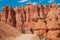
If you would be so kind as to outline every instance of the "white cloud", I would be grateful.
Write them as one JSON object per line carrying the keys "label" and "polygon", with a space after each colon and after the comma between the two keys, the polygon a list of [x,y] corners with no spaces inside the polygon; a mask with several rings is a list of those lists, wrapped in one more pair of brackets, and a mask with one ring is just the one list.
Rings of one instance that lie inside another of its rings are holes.
{"label": "white cloud", "polygon": [[36,2],[31,3],[34,5],[35,5],[38,3]]}
{"label": "white cloud", "polygon": [[54,0],[49,0],[48,2],[50,3],[56,1]]}
{"label": "white cloud", "polygon": [[57,5],[60,5],[60,3],[57,3]]}
{"label": "white cloud", "polygon": [[20,2],[18,3],[29,1],[27,0],[21,0],[17,2]]}

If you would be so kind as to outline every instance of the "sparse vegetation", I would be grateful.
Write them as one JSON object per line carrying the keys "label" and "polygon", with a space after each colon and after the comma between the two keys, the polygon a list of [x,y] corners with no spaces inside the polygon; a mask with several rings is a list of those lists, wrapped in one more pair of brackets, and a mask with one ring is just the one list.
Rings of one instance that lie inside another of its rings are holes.
{"label": "sparse vegetation", "polygon": [[41,40],[48,40],[48,38],[47,38],[42,35],[38,35],[40,39]]}
{"label": "sparse vegetation", "polygon": [[33,29],[31,27],[30,30],[32,33],[33,35]]}
{"label": "sparse vegetation", "polygon": [[25,34],[25,30],[22,30],[22,33]]}

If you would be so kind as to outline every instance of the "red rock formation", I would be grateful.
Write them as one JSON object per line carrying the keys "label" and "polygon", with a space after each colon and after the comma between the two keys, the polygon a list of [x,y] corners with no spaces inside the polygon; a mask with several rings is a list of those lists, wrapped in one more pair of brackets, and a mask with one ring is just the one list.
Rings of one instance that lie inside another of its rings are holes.
{"label": "red rock formation", "polygon": [[58,24],[57,26],[58,22],[58,20],[56,18],[56,14],[55,13],[56,9],[51,9],[51,10],[48,14],[46,18],[47,24],[47,28],[50,29],[54,29],[58,28]]}
{"label": "red rock formation", "polygon": [[50,39],[48,40],[60,40],[60,30],[51,30],[47,33],[47,37]]}
{"label": "red rock formation", "polygon": [[1,20],[1,11],[0,13],[0,22]]}
{"label": "red rock formation", "polygon": [[18,28],[22,25],[22,21],[21,23],[22,19],[19,8],[16,8],[16,28]]}
{"label": "red rock formation", "polygon": [[0,20],[0,40],[12,40],[9,38],[14,38],[20,35],[21,34],[19,30],[15,30],[17,29],[9,25],[4,22],[1,22]]}
{"label": "red rock formation", "polygon": [[49,10],[50,12],[51,6],[51,5],[44,5],[44,14],[48,14]]}
{"label": "red rock formation", "polygon": [[2,12],[1,17],[2,15],[1,21],[7,22],[8,14],[8,7],[4,5],[3,4]]}
{"label": "red rock formation", "polygon": [[[51,5],[41,5],[41,4],[38,4],[38,5],[32,5],[32,3],[28,3],[26,6],[23,6],[23,5],[19,7],[13,8],[12,7],[8,7],[8,6],[3,6],[3,11],[0,13],[1,16],[0,16],[0,20],[9,24],[9,25],[16,27],[18,30],[20,30],[20,31],[25,31],[25,33],[28,33],[29,34],[29,33],[37,33],[37,34],[42,34],[43,36],[49,36],[48,38],[51,36],[51,34],[48,34],[52,32],[53,34],[58,32],[53,32],[51,30],[57,31],[56,30],[59,30],[60,31],[60,7],[58,7],[59,5],[56,4],[51,4]],[[54,40],[53,38],[52,40]],[[54,35],[53,35],[55,37]],[[32,29],[31,28],[32,28]],[[31,30],[30,29],[31,29]],[[56,35],[57,35],[57,34]],[[50,35],[50,36],[49,35]],[[57,40],[57,39],[56,39]],[[58,40],[59,40],[59,39]]]}
{"label": "red rock formation", "polygon": [[57,17],[59,29],[60,27],[60,8],[57,8],[56,13],[55,13]]}
{"label": "red rock formation", "polygon": [[38,5],[38,13],[40,14],[37,14],[41,17],[39,18],[44,18],[44,9],[43,5]]}
{"label": "red rock formation", "polygon": [[30,11],[29,7],[31,4],[30,3],[25,6],[26,16],[26,21],[29,21],[30,17]]}
{"label": "red rock formation", "polygon": [[8,17],[7,22],[9,24],[12,26],[16,27],[16,16],[13,8],[11,7],[7,8],[9,9],[8,13]]}

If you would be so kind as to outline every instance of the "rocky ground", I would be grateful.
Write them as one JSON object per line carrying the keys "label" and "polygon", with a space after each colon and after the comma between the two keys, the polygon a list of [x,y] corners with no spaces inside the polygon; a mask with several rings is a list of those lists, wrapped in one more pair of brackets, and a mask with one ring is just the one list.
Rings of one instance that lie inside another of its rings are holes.
{"label": "rocky ground", "polygon": [[23,34],[17,37],[16,38],[15,40],[39,40],[39,37],[37,35],[33,34]]}
{"label": "rocky ground", "polygon": [[39,40],[39,37],[37,35],[33,34],[25,34],[19,33],[21,32],[15,29],[16,28],[9,26],[11,25],[5,24],[7,23],[0,22],[0,40]]}
{"label": "rocky ground", "polygon": [[20,31],[16,30],[14,27],[12,27],[9,25],[3,22],[0,22],[0,40],[6,40],[11,38],[9,37],[16,37],[21,34]]}

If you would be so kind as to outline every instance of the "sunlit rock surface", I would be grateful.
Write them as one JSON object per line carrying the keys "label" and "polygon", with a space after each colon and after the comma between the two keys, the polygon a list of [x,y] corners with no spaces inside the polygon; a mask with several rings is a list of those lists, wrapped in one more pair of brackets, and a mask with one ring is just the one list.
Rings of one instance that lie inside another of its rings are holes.
{"label": "sunlit rock surface", "polygon": [[[0,12],[0,20],[1,22],[0,22],[0,34],[2,37],[0,37],[0,38],[3,38],[1,40],[3,40],[8,37],[8,39],[7,40],[10,38],[13,38],[13,40],[14,40],[14,37],[16,37],[17,36],[17,38],[16,39],[20,37],[20,35],[21,35],[21,37],[24,35],[24,38],[27,35],[28,36],[27,34],[29,34],[29,37],[30,37],[30,35],[34,34],[41,35],[48,38],[47,39],[49,39],[49,40],[60,40],[60,39],[59,39],[60,38],[60,34],[59,34],[59,38],[58,37],[56,38],[57,35],[58,35],[58,32],[60,33],[60,5],[58,5],[54,3],[49,5],[41,5],[42,4],[32,5],[32,3],[28,3],[26,6],[22,5],[20,7],[12,8],[11,6],[6,6],[6,5],[3,5],[3,7],[2,7],[2,11]],[[24,34],[22,36],[21,33],[25,33],[25,35]],[[6,37],[3,37],[6,36]],[[51,34],[51,33],[53,33]],[[9,36],[9,37],[8,37]],[[11,37],[10,37],[11,36]]]}

